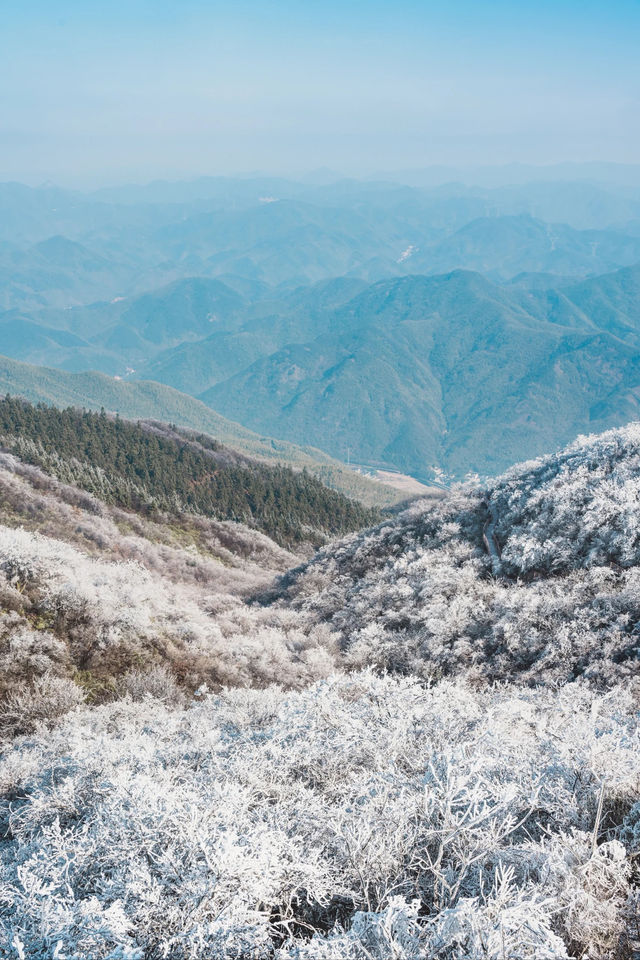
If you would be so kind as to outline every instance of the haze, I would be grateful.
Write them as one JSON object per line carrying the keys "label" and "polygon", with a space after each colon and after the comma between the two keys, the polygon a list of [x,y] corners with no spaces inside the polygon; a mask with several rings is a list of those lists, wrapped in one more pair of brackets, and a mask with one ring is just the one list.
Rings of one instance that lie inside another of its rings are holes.
{"label": "haze", "polygon": [[590,3],[475,3],[376,2],[274,3],[141,0],[108,3],[29,0],[4,5],[0,13],[0,178],[35,183],[50,179],[67,186],[93,186],[130,180],[258,170],[289,174],[326,166],[346,174],[367,174],[439,164],[551,163],[589,160],[634,163],[639,155],[637,50],[640,38],[640,8],[636,2]]}

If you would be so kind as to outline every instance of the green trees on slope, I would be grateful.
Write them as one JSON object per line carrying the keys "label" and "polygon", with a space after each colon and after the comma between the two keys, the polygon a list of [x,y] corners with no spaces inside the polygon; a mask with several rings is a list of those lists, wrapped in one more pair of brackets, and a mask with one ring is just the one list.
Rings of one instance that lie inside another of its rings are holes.
{"label": "green trees on slope", "polygon": [[329,536],[336,536],[376,522],[380,514],[331,490],[305,470],[297,472],[288,467],[266,465],[232,453],[210,437],[155,428],[73,408],[62,410],[40,404],[35,406],[7,395],[0,403],[0,443],[20,457],[88,490],[107,502],[138,511],[186,511],[245,523],[261,530],[282,544],[291,546],[306,541],[319,544]]}

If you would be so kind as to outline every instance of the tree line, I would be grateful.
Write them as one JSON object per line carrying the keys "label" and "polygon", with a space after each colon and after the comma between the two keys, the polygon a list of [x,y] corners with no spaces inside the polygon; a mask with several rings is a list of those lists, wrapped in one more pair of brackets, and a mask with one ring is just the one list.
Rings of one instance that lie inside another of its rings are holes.
{"label": "tree line", "polygon": [[[33,405],[8,395],[0,401],[0,434],[4,446],[18,453],[21,458],[52,471],[52,455],[64,462],[75,483],[104,500],[125,508],[143,512],[184,510],[224,520],[238,521],[260,530],[287,547],[306,542],[318,545],[327,539],[376,523],[380,518],[380,511],[368,508],[326,487],[306,470],[296,471],[284,465],[270,465],[234,456],[215,440],[201,435],[163,435],[140,424],[99,413],[70,408],[60,409],[42,404]],[[110,481],[107,485],[96,482],[97,470]],[[19,441],[32,441],[27,448],[24,443],[18,448]]]}

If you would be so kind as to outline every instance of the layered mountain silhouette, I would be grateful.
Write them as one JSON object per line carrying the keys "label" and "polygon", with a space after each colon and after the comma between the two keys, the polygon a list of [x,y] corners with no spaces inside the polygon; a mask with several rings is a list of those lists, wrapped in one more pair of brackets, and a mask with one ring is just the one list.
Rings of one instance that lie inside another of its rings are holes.
{"label": "layered mountain silhouette", "polygon": [[513,461],[548,452],[578,433],[613,427],[637,416],[640,391],[637,362],[640,291],[640,195],[631,185],[581,180],[555,182],[549,178],[497,187],[451,183],[428,187],[380,181],[201,178],[190,183],[159,183],[86,193],[0,184],[0,353],[21,361],[77,373],[93,370],[127,381],[153,381],[200,400],[223,417],[297,445],[313,445],[338,458],[368,467],[394,468],[429,480],[435,468],[458,478],[468,472],[497,473]]}
{"label": "layered mountain silhouette", "polygon": [[72,370],[95,367],[133,377],[159,381],[199,398],[218,412],[255,430],[299,444],[313,444],[334,456],[371,466],[392,466],[422,478],[431,477],[433,466],[457,477],[471,471],[493,474],[515,460],[541,454],[579,433],[618,425],[636,416],[640,387],[638,354],[640,266],[589,279],[549,286],[549,275],[526,275],[504,286],[474,272],[458,270],[443,275],[393,278],[368,286],[361,280],[342,278],[259,299],[247,299],[221,280],[197,278],[177,281],[158,291],[120,301],[45,313],[49,324],[65,320],[65,331],[12,314],[0,326],[5,351],[22,359],[53,362]]}
{"label": "layered mountain silhouette", "polygon": [[409,277],[375,284],[328,317],[325,330],[314,339],[284,347],[206,391],[202,399],[226,415],[262,430],[268,422],[271,431],[299,442],[302,437],[344,458],[348,453],[366,463],[391,463],[424,478],[435,465],[457,476],[468,471],[494,473],[513,460],[539,454],[578,433],[621,423],[637,415],[639,318],[634,312],[633,289],[640,275],[638,268],[553,291],[535,292],[498,286],[477,274],[459,271],[439,277]]}

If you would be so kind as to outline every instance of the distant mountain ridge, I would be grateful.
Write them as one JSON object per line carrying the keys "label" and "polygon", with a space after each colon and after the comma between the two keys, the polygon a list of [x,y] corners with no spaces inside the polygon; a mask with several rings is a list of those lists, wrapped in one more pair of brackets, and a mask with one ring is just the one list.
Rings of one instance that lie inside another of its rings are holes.
{"label": "distant mountain ridge", "polygon": [[624,266],[632,265],[640,261],[640,247],[638,238],[608,230],[576,230],[561,223],[547,222],[525,214],[507,216],[481,217],[473,220],[431,248],[413,257],[411,267],[417,273],[441,273],[457,268],[463,268],[481,272],[497,280],[507,280],[523,272],[547,272],[558,275],[582,275],[603,273]]}
{"label": "distant mountain ridge", "polygon": [[[15,315],[0,323],[6,345],[20,355],[20,337],[28,343],[27,356],[42,363],[47,356],[75,370],[101,365],[110,374],[122,371],[121,393],[134,389],[131,377],[161,382],[198,398],[225,417],[261,434],[280,436],[301,447],[310,444],[337,458],[377,468],[394,468],[427,481],[436,469],[457,477],[473,472],[495,474],[514,461],[547,452],[577,434],[617,426],[640,415],[640,265],[584,280],[555,279],[546,274],[525,274],[504,285],[476,272],[458,270],[437,276],[416,275],[367,283],[354,278],[340,278],[247,301],[231,284],[212,278],[184,278],[152,293],[65,311],[45,311],[41,317],[65,327],[46,326]],[[172,418],[149,410],[147,415]]]}
{"label": "distant mountain ridge", "polygon": [[[512,168],[500,187],[482,171],[481,183],[361,181],[320,176],[302,181],[271,177],[205,178],[187,183],[159,182],[86,194],[49,187],[34,190],[17,184],[0,184],[0,353],[24,362],[74,372],[97,370],[123,381],[154,381],[190,395],[252,430],[302,446],[312,443],[334,457],[372,467],[393,468],[427,480],[439,469],[456,478],[470,471],[493,475],[515,460],[549,451],[581,432],[612,427],[638,415],[638,305],[640,301],[640,191],[633,169],[589,168],[567,182],[570,166],[540,171],[538,182],[523,182],[525,170]],[[146,385],[142,406],[151,417],[192,404]],[[112,394],[112,383],[92,381],[85,384],[91,398]],[[200,407],[190,409],[195,421],[209,418]]]}
{"label": "distant mountain ridge", "polygon": [[[640,416],[636,393],[640,380],[640,319],[633,306],[640,270],[637,266],[616,274],[551,291],[535,291],[499,286],[477,274],[459,271],[440,277],[411,277],[377,283],[337,310],[327,320],[325,332],[313,340],[287,346],[203,393],[202,400],[257,429],[269,428],[296,441],[308,436],[319,446],[345,458],[348,448],[361,463],[390,463],[420,478],[428,477],[433,465],[459,477],[469,471],[493,475],[515,460],[541,454],[579,433],[618,425]],[[591,309],[606,302],[607,310]]]}

